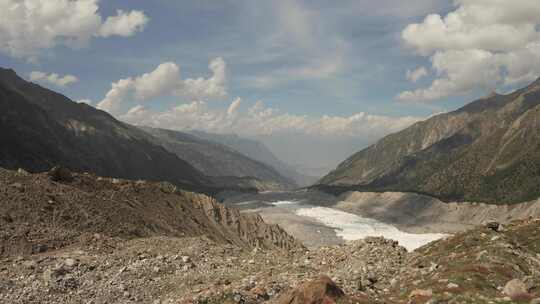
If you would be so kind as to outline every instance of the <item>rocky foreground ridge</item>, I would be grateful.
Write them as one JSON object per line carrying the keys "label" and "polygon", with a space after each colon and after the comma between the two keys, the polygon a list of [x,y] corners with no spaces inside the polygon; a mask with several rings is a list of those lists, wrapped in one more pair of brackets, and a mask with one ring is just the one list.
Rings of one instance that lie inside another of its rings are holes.
{"label": "rocky foreground ridge", "polygon": [[74,174],[57,168],[48,174],[31,175],[23,171],[0,171],[0,303],[265,303],[289,304],[326,303],[538,303],[540,295],[540,220],[530,219],[504,225],[491,223],[430,244],[410,253],[393,241],[377,238],[370,238],[338,246],[323,247],[308,251],[278,227],[266,225],[259,217],[247,216],[222,206],[209,197],[182,191],[167,183],[138,182],[96,177],[89,174]]}
{"label": "rocky foreground ridge", "polygon": [[22,170],[17,172],[0,169],[0,198],[1,202],[0,217],[0,256],[7,256],[15,254],[33,254],[62,249],[67,246],[81,242],[98,234],[111,238],[131,239],[157,236],[176,237],[190,237],[205,236],[217,242],[234,244],[240,247],[252,247],[290,249],[302,247],[297,242],[278,226],[265,224],[259,215],[242,215],[236,210],[227,208],[208,196],[182,191],[172,184],[96,177],[90,174],[75,174],[66,169],[57,167],[46,174],[30,174]]}

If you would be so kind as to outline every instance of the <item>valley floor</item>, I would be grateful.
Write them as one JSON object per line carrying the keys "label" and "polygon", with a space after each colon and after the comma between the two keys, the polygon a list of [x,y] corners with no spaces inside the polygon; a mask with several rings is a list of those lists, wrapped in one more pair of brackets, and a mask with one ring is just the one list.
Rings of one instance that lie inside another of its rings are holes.
{"label": "valley floor", "polygon": [[447,234],[435,233],[423,233],[417,229],[416,233],[409,233],[399,230],[390,223],[386,223],[373,219],[365,217],[360,213],[356,214],[344,208],[338,209],[341,202],[335,197],[324,193],[313,191],[298,191],[296,192],[268,192],[257,194],[244,194],[228,198],[223,202],[228,206],[241,209],[247,213],[256,213],[262,216],[267,223],[278,224],[309,248],[329,245],[342,244],[348,241],[362,239],[366,237],[383,237],[397,241],[411,251],[434,240],[442,238]]}
{"label": "valley floor", "polygon": [[[255,194],[226,195],[220,199],[227,205],[242,209],[246,212],[258,212],[267,222],[279,224],[289,232],[309,246],[316,246],[344,242],[343,238],[337,235],[335,229],[328,227],[331,223],[324,224],[321,219],[317,220],[315,212],[309,212],[310,217],[304,212],[303,216],[296,212],[299,207],[323,207],[332,209],[320,211],[330,211],[334,210],[381,222],[393,226],[404,232],[415,234],[433,234],[434,240],[437,234],[452,234],[473,228],[487,222],[494,221],[505,223],[512,220],[534,217],[540,217],[540,199],[530,202],[511,205],[495,205],[465,202],[454,202],[446,203],[432,197],[410,193],[388,192],[348,192],[339,196],[335,196],[319,191],[304,191],[284,192],[267,192]],[[294,201],[296,204],[286,204]]]}

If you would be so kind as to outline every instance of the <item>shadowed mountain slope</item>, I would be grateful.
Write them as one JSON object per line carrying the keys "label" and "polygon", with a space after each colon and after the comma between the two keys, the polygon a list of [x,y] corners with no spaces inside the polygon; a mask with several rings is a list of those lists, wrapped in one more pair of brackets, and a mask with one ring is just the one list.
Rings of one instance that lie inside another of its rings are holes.
{"label": "shadowed mountain slope", "polygon": [[191,134],[170,130],[141,127],[145,132],[150,134],[156,139],[155,143],[160,144],[168,150],[189,163],[207,176],[222,177],[230,176],[248,178],[254,178],[263,182],[275,183],[277,185],[281,185],[283,188],[295,186],[295,182],[284,177],[276,170],[270,166],[245,156],[225,145],[213,141],[200,138]]}
{"label": "shadowed mountain slope", "polygon": [[139,129],[121,122],[117,120],[107,113],[84,104],[76,103],[62,95],[25,81],[12,70],[0,69],[0,166],[13,169],[20,168],[35,172],[44,171],[58,164],[66,166],[77,171],[88,171],[104,176],[111,176],[124,178],[168,181],[187,189],[201,191],[211,191],[215,186],[211,180],[185,161],[148,140],[149,135]]}

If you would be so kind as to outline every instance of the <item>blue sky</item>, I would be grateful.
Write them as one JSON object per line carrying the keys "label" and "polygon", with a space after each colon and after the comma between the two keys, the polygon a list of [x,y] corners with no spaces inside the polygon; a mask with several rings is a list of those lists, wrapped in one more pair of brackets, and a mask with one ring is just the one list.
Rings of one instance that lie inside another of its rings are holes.
{"label": "blue sky", "polygon": [[[437,113],[455,109],[495,89],[506,92],[538,76],[540,69],[537,9],[540,5],[531,0],[516,0],[510,8],[505,1],[495,0],[488,5],[482,0],[351,1],[293,0],[258,1],[239,0],[198,1],[146,0],[77,0],[83,4],[75,8],[66,0],[5,0],[0,18],[0,66],[13,68],[22,76],[30,80],[30,72],[42,72],[34,81],[65,94],[74,100],[90,100],[93,105],[113,112],[100,104],[108,93],[115,94],[118,108],[114,115],[127,122],[177,129],[201,128],[211,132],[236,133],[264,141],[286,161],[308,165],[333,166],[342,158],[382,136]],[[320,157],[296,159],[294,155],[318,145],[329,146]],[[46,8],[53,18],[30,18],[22,26],[10,26],[30,11],[45,15]],[[208,65],[216,60],[224,75],[217,78]],[[276,137],[292,141],[302,135],[301,146],[288,143],[280,145]],[[61,86],[57,79],[72,74],[77,80]],[[130,81],[125,87],[114,92],[110,89],[122,79]],[[154,73],[155,78],[143,78],[143,74],[152,74],[162,64],[164,74]],[[119,19],[110,21],[108,30],[103,30],[108,17],[117,15]],[[78,26],[77,21],[87,17],[89,26]],[[528,64],[516,62],[517,58],[531,58]],[[406,74],[422,67],[413,79]],[[509,35],[497,41],[493,33]],[[141,90],[151,90],[151,94],[142,96]],[[56,78],[46,78],[53,73],[58,74]],[[524,35],[512,35],[513,30]],[[140,15],[129,15],[136,10]],[[78,43],[64,42],[71,39]],[[508,43],[499,42],[508,38]]]}
{"label": "blue sky", "polygon": [[[59,47],[41,52],[38,64],[29,64],[22,60],[0,55],[0,64],[14,68],[24,75],[36,69],[61,74],[72,74],[80,78],[80,82],[67,88],[56,88],[74,99],[100,100],[109,89],[112,82],[125,77],[149,72],[162,62],[171,61],[180,65],[183,75],[206,75],[208,62],[214,57],[221,57],[227,62],[229,95],[251,100],[263,100],[267,105],[298,114],[317,115],[344,115],[360,111],[388,115],[428,115],[440,108],[456,107],[459,103],[440,102],[436,105],[404,105],[393,100],[400,90],[412,87],[405,78],[406,70],[414,68],[426,60],[407,51],[400,40],[400,32],[409,22],[421,20],[433,7],[444,13],[445,1],[420,1],[418,7],[402,14],[401,8],[391,8],[393,0],[381,5],[379,1],[341,1],[338,6],[327,1],[314,1],[298,2],[301,8],[314,14],[312,22],[319,28],[307,34],[313,36],[312,46],[318,50],[305,49],[300,43],[271,44],[267,39],[279,30],[275,14],[271,13],[272,1],[262,4],[251,1],[125,1],[100,1],[99,10],[102,16],[114,15],[117,9],[130,10],[143,10],[150,20],[144,31],[128,38],[93,39],[86,48],[75,49]],[[256,87],[248,82],[252,79],[296,66],[301,68],[318,60],[336,60],[343,55],[343,68],[322,79],[291,79],[267,88]],[[227,107],[226,102],[214,106]]]}

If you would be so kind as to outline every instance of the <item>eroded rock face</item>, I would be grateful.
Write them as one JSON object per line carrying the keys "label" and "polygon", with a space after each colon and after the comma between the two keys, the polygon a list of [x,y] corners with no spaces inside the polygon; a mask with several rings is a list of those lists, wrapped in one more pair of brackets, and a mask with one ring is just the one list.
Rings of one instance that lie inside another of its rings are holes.
{"label": "eroded rock face", "polygon": [[266,224],[260,215],[256,214],[241,214],[239,210],[226,207],[212,198],[204,195],[190,193],[186,193],[189,197],[201,207],[208,218],[215,224],[223,227],[233,235],[239,236],[241,240],[247,243],[252,247],[259,248],[279,248],[288,250],[299,249],[304,249],[303,245],[297,241],[278,225],[272,225]]}

